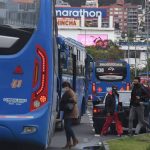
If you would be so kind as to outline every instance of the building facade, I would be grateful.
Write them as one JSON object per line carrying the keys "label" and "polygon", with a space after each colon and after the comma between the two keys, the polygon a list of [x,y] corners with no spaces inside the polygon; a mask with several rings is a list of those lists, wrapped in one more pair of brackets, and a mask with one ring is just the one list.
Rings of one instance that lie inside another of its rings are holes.
{"label": "building facade", "polygon": [[107,11],[105,8],[89,7],[72,7],[60,6],[56,6],[56,10],[57,22],[59,34],[65,37],[70,37],[80,42],[84,45],[86,46],[90,46],[96,44],[93,42],[98,40],[97,39],[104,41],[105,40],[110,40],[115,41],[114,29],[113,24],[113,18],[111,17],[108,18],[109,22],[107,27],[103,27],[103,18],[104,20],[107,16]]}
{"label": "building facade", "polygon": [[145,28],[145,31],[148,33],[150,33],[150,0],[145,0],[145,15],[144,13],[145,19],[145,26],[144,24]]}
{"label": "building facade", "polygon": [[89,6],[92,7],[90,6],[98,7],[98,0],[86,0],[85,6]]}
{"label": "building facade", "polygon": [[[124,59],[129,63],[132,68],[142,69],[146,66],[147,62],[147,58],[149,58],[150,56],[150,54],[147,55],[147,43],[145,42],[129,42],[131,43],[124,42],[120,42],[120,47],[124,52]],[[149,44],[148,46],[150,46]]]}
{"label": "building facade", "polygon": [[124,0],[118,0],[115,4],[108,6],[103,6],[99,8],[106,8],[107,10],[107,15],[108,17],[111,16],[114,18],[113,23],[116,30],[120,30],[122,32],[127,32],[127,30],[132,30],[133,32],[137,32],[138,26],[138,5],[133,5],[130,3],[125,3]]}

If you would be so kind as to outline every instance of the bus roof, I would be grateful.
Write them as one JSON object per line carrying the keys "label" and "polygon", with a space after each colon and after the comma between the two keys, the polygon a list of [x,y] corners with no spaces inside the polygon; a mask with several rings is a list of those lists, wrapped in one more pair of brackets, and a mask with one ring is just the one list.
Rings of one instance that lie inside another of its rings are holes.
{"label": "bus roof", "polygon": [[149,74],[147,75],[150,75],[150,72],[146,73],[148,72],[146,72],[139,73],[139,77],[140,76]]}
{"label": "bus roof", "polygon": [[66,38],[65,41],[69,44],[73,46],[75,46],[80,49],[85,50],[85,47],[82,45],[83,44],[71,38]]}

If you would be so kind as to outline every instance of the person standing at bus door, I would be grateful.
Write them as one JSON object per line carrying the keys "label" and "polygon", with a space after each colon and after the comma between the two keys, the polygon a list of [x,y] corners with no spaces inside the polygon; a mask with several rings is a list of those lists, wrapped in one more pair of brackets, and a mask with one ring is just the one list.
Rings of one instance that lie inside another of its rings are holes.
{"label": "person standing at bus door", "polygon": [[144,120],[144,107],[143,100],[148,97],[149,97],[149,93],[145,90],[143,85],[141,84],[140,83],[140,79],[139,77],[135,77],[133,81],[133,85],[131,95],[130,107],[129,120],[129,128],[128,135],[131,136],[133,135],[133,130],[132,132],[133,126],[133,118],[134,120],[136,113],[137,115],[138,123],[136,127],[135,134],[139,134],[140,130],[143,125],[148,127],[149,129],[150,127],[150,126],[148,122]]}
{"label": "person standing at bus door", "polygon": [[120,111],[121,107],[120,104],[122,103],[119,103],[119,95],[117,91],[117,87],[116,86],[112,86],[112,91],[110,91],[106,97],[105,106],[106,114],[107,112],[106,120],[102,128],[101,135],[106,135],[108,131],[108,129],[110,126],[113,120],[114,120],[116,124],[116,129],[119,137],[120,136],[123,134],[123,130],[121,121],[119,120],[118,113]]}
{"label": "person standing at bus door", "polygon": [[[64,90],[65,91],[61,99],[60,106],[60,108],[63,112],[64,110],[64,125],[66,136],[67,143],[66,144],[63,148],[64,149],[68,148],[71,149],[71,147],[76,146],[74,145],[78,144],[78,141],[72,128],[72,121],[73,119],[77,119],[78,118],[78,114],[77,99],[75,94],[71,87],[70,83],[65,81],[65,82],[62,83],[62,87]],[[68,110],[67,105],[69,104],[73,104],[73,106],[72,110]]]}

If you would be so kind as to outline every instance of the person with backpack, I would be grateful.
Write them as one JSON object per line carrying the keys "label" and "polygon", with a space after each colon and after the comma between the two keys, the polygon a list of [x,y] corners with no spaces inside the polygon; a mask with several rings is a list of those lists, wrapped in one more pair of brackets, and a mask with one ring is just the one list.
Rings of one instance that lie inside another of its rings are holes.
{"label": "person with backpack", "polygon": [[78,118],[78,114],[77,99],[74,91],[73,91],[69,82],[66,81],[62,83],[62,87],[64,91],[64,95],[63,93],[60,104],[60,108],[63,112],[64,110],[64,125],[66,136],[67,143],[66,144],[63,148],[64,149],[68,148],[71,149],[71,147],[76,146],[74,145],[78,144],[78,141],[72,128],[72,123],[73,119],[77,119]]}
{"label": "person with backpack", "polygon": [[148,122],[144,120],[144,103],[143,103],[145,99],[150,98],[149,90],[148,92],[147,89],[141,84],[140,83],[140,79],[139,77],[135,77],[133,81],[133,85],[131,95],[130,107],[129,120],[129,132],[128,130],[129,136],[132,136],[133,134],[133,121],[135,117],[135,115],[137,115],[138,123],[136,127],[135,134],[139,134],[140,130],[143,125],[148,127],[149,129],[150,127],[150,126]]}
{"label": "person with backpack", "polygon": [[121,103],[119,101],[119,95],[117,91],[117,87],[116,86],[112,86],[112,91],[110,91],[106,97],[105,106],[106,114],[107,112],[106,120],[103,126],[101,131],[101,135],[106,135],[108,131],[108,129],[110,126],[113,120],[114,120],[116,124],[116,129],[119,137],[120,136],[123,134],[123,130],[121,120],[120,122],[118,114],[121,108],[121,104],[120,106]]}

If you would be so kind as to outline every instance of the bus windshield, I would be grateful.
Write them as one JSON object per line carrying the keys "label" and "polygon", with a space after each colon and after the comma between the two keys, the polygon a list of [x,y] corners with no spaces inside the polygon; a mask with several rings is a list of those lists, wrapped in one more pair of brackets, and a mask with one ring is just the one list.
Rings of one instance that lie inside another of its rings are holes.
{"label": "bus windshield", "polygon": [[116,63],[112,62],[113,63],[109,62],[96,62],[96,76],[98,80],[105,81],[121,81],[125,79],[127,75],[127,71],[126,64],[122,62],[114,62]]}
{"label": "bus windshield", "polygon": [[37,22],[39,17],[40,0],[4,0],[0,2],[0,26],[5,26],[13,28],[30,28],[35,29],[37,26]]}
{"label": "bus windshield", "polygon": [[14,54],[22,50],[23,46],[24,47],[31,37],[33,33],[36,29],[37,28],[40,8],[40,0],[2,0],[4,1],[0,1],[0,55],[9,55]]}

